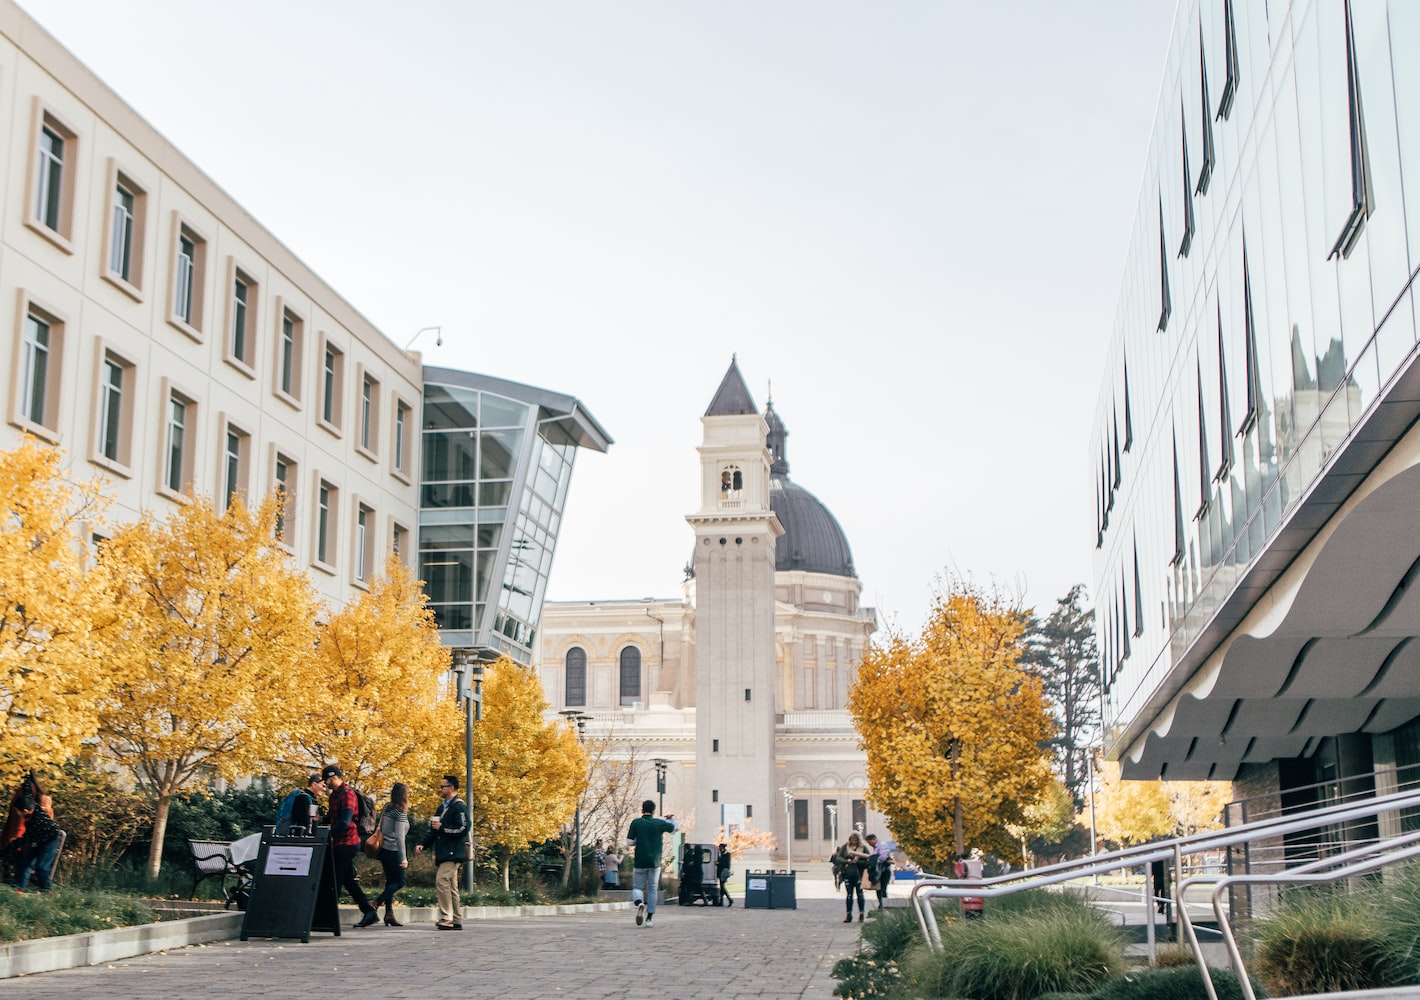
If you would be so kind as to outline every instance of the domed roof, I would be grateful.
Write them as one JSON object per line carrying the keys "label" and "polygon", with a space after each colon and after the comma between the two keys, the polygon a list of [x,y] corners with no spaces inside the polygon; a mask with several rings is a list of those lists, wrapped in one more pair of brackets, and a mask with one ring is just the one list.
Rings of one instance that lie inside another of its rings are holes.
{"label": "domed roof", "polygon": [[776,571],[798,570],[855,578],[851,551],[844,533],[829,509],[815,496],[789,479],[785,444],[788,433],[770,401],[764,415],[769,428],[765,443],[771,459],[770,505],[784,529],[784,535],[776,541]]}

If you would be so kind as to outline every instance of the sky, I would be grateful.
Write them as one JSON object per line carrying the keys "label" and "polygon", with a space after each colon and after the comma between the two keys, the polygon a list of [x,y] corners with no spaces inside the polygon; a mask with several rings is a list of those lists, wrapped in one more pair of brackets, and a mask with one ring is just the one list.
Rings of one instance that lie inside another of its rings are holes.
{"label": "sky", "polygon": [[549,586],[549,600],[676,597],[693,545],[684,517],[698,507],[700,419],[734,355],[760,409],[770,395],[787,428],[791,478],[827,504],[848,536],[867,603],[887,629],[918,630],[951,575],[1000,589],[1044,613],[1076,583],[1092,584],[1094,498],[1089,437],[1175,11],[1170,0],[855,2],[827,0],[613,0],[553,2],[243,0],[239,5],[167,0],[20,0],[21,6],[374,324],[402,347],[424,327],[442,327],[415,340],[427,364],[471,370],[576,396],[616,441],[606,454],[579,453]]}

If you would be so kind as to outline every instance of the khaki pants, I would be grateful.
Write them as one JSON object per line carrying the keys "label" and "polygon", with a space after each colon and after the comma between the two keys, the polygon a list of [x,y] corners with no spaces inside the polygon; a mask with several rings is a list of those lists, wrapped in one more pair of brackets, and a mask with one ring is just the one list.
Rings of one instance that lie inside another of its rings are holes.
{"label": "khaki pants", "polygon": [[463,915],[462,904],[459,888],[459,872],[461,861],[445,861],[438,865],[435,878],[438,907],[438,921],[446,923],[461,923]]}

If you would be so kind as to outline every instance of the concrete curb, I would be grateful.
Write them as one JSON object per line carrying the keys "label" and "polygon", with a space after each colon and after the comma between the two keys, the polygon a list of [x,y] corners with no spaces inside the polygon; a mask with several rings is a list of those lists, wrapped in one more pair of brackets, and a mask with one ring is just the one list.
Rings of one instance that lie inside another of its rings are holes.
{"label": "concrete curb", "polygon": [[[115,929],[0,944],[0,979],[103,964],[161,951],[239,938],[244,916],[243,912],[222,912]],[[581,914],[630,909],[630,903],[593,903],[589,904],[526,905],[505,907],[473,906],[464,908],[464,920],[516,919],[524,917]],[[438,915],[435,907],[396,907],[397,914],[404,923],[433,923]],[[344,936],[359,918],[358,908],[342,905],[340,912]]]}
{"label": "concrete curb", "polygon": [[93,932],[0,944],[0,979],[79,967],[92,966],[164,950],[239,937],[243,913],[230,912]]}

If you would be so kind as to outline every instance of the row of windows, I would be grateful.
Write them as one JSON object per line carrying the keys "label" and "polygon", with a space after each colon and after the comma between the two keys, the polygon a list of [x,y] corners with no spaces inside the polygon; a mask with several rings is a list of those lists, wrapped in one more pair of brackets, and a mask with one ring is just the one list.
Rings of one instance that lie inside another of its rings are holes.
{"label": "row of windows", "polygon": [[[854,798],[850,800],[850,812],[847,818],[838,813],[838,799],[821,799],[821,817],[820,834],[822,840],[837,843],[846,839],[847,834],[854,831],[871,832],[866,830],[867,816],[865,799]],[[810,839],[810,801],[796,797],[793,801],[793,840],[804,841]]]}
{"label": "row of windows", "polygon": [[[564,705],[571,707],[582,707],[587,705],[587,658],[585,650],[580,647],[572,647],[566,654],[564,660]],[[641,651],[633,646],[626,646],[619,653],[619,704],[624,707],[630,707],[642,701]]]}
{"label": "row of windows", "polygon": [[[32,197],[26,224],[68,254],[73,254],[73,225],[80,135],[36,98]],[[138,302],[144,298],[152,281],[143,271],[151,214],[147,189],[114,161],[110,161],[107,184],[110,200],[105,226],[102,276]],[[210,325],[216,323],[205,300],[209,265],[209,241],[197,226],[174,211],[170,245],[171,294],[166,305],[168,322],[198,343],[205,342]],[[257,379],[262,289],[253,275],[232,256],[227,263],[221,336],[224,361],[250,379]],[[306,320],[299,310],[277,295],[273,312],[276,325],[273,349],[271,393],[295,409],[303,409],[305,388]],[[338,438],[346,431],[345,395],[348,370],[346,350],[324,331],[318,339],[317,423]],[[353,428],[357,450],[372,461],[378,461],[384,400],[381,379],[358,365],[355,377],[359,395]],[[407,482],[412,478],[412,407],[397,397],[393,401],[394,425],[391,443],[391,470]],[[31,422],[54,429],[41,418]]]}

